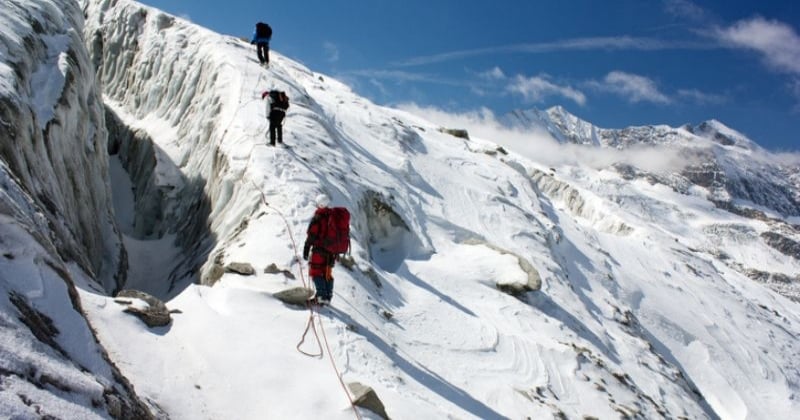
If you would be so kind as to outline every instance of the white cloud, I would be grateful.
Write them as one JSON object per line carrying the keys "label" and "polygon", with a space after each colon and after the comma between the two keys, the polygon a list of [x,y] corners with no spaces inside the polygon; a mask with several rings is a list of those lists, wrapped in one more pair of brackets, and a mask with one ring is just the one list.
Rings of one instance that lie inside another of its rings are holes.
{"label": "white cloud", "polygon": [[526,77],[518,74],[505,89],[513,93],[519,94],[525,98],[525,100],[532,102],[541,102],[545,97],[552,96],[562,96],[575,102],[580,105],[586,104],[586,96],[578,90],[569,86],[559,86],[540,76]]}
{"label": "white cloud", "polygon": [[719,48],[719,45],[705,42],[685,41],[670,41],[651,38],[643,38],[627,36],[615,36],[611,37],[593,37],[558,40],[549,42],[506,45],[475,49],[454,51],[431,55],[410,58],[393,64],[402,67],[425,65],[479,56],[516,53],[529,54],[535,54],[562,51],[594,51],[599,50],[648,51],[686,49],[712,49]]}
{"label": "white cloud", "polygon": [[681,97],[699,104],[721,104],[726,103],[728,99],[726,96],[722,95],[707,93],[700,91],[696,89],[681,89],[676,93]]}
{"label": "white cloud", "polygon": [[337,45],[331,42],[323,42],[323,48],[326,52],[327,60],[330,62],[337,62],[340,58],[339,49]]}
{"label": "white cloud", "polygon": [[800,75],[800,37],[790,25],[777,21],[757,17],[737,22],[730,27],[717,29],[715,33],[718,39],[731,45],[757,51],[762,54],[767,64],[776,70],[793,74]]}
{"label": "white cloud", "polygon": [[383,80],[388,80],[402,83],[405,82],[419,82],[443,85],[465,87],[469,87],[469,83],[462,81],[434,76],[422,73],[409,72],[396,70],[376,70],[367,69],[363,70],[357,70],[344,73],[347,76],[365,77]]}
{"label": "white cloud", "polygon": [[616,163],[626,163],[648,171],[657,172],[668,172],[679,171],[694,162],[674,149],[662,146],[646,146],[621,150],[573,144],[562,144],[555,140],[544,128],[538,129],[533,128],[525,131],[507,128],[501,125],[492,111],[486,108],[460,113],[454,113],[431,107],[421,107],[415,104],[405,104],[398,107],[444,127],[467,129],[472,139],[494,142],[537,163],[550,166],[567,165],[584,165],[598,169],[607,168]]}
{"label": "white cloud", "polygon": [[700,21],[704,20],[706,14],[704,10],[689,0],[664,0],[664,7],[667,12],[679,18],[687,18],[696,21]]}
{"label": "white cloud", "polygon": [[775,152],[777,153],[772,153],[767,156],[769,162],[776,162],[783,165],[787,166],[796,167],[800,166],[800,153],[796,152]]}
{"label": "white cloud", "polygon": [[378,80],[372,78],[367,82],[371,85],[384,97],[389,95],[389,91],[386,88],[383,83],[382,83]]}
{"label": "white cloud", "polygon": [[625,98],[630,102],[634,103],[643,102],[651,102],[661,104],[668,104],[673,101],[666,95],[660,92],[656,84],[653,80],[646,77],[620,71],[613,71],[608,73],[602,82],[592,81],[587,84],[596,89],[614,93]]}
{"label": "white cloud", "polygon": [[503,80],[507,78],[504,72],[499,67],[495,66],[494,68],[478,74],[479,78],[490,80]]}

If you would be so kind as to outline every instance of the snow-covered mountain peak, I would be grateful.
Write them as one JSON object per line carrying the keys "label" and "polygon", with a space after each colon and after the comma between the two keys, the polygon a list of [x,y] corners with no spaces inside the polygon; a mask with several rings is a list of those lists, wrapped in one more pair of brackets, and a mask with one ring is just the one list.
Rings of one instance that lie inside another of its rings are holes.
{"label": "snow-covered mountain peak", "polygon": [[687,130],[694,134],[710,140],[724,146],[736,146],[744,149],[751,150],[760,149],[755,143],[744,135],[720,122],[716,120],[708,120],[694,127],[690,126],[686,126]]}

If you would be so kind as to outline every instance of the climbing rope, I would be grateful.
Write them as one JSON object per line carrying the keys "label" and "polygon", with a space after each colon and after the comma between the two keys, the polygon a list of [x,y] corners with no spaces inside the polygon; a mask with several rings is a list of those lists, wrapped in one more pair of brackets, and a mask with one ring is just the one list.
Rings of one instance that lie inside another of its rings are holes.
{"label": "climbing rope", "polygon": [[[315,311],[313,306],[307,301],[307,306],[309,309],[309,317],[303,334],[296,347],[299,352],[310,357],[323,357],[324,354],[321,341],[314,322]],[[287,227],[297,263],[299,275],[303,288],[310,289],[309,284],[304,277],[302,264],[300,262],[297,244],[292,233],[291,226],[285,216],[279,210],[268,203],[262,190],[256,186],[261,198],[262,203],[268,208],[272,210],[281,217]],[[304,343],[309,330],[312,330],[317,340],[318,349],[318,353],[308,353],[301,349]]]}
{"label": "climbing rope", "polygon": [[[307,306],[309,310],[309,317],[304,331],[296,347],[300,353],[310,357],[324,357],[324,353],[322,345],[323,342],[336,376],[355,414],[357,419],[362,420],[362,417],[356,406],[354,401],[344,381],[341,373],[334,359],[321,317],[312,304],[307,302]],[[279,210],[268,203],[262,190],[256,186],[259,192],[262,203],[281,217],[287,228],[295,255],[301,280],[303,287],[308,288],[308,283],[306,282],[299,256],[297,243],[292,232],[291,226],[285,216]],[[313,331],[318,347],[318,353],[308,353],[300,348],[304,343],[309,330]],[[321,340],[314,321],[315,316],[319,324],[319,328],[322,332],[322,340]]]}
{"label": "climbing rope", "polygon": [[[309,310],[309,317],[304,331],[299,342],[296,344],[296,350],[300,353],[310,357],[324,357],[323,342],[333,369],[357,419],[362,420],[361,416],[337,366],[327,338],[322,320],[314,305],[307,301],[307,306]],[[275,207],[270,205],[262,189],[250,178],[250,181],[259,193],[262,204],[267,208],[275,212],[284,222],[288,231],[293,251],[294,251],[300,279],[304,288],[310,289],[310,284],[306,280],[303,271],[303,267],[298,250],[297,242],[294,237],[290,223],[283,213]],[[300,349],[306,339],[309,330],[313,331],[318,347],[318,353],[309,353]],[[242,96],[240,93],[240,105],[237,109],[228,125],[223,132],[223,137],[226,135],[236,116],[241,109],[255,99],[252,99],[242,104],[241,101]],[[322,332],[322,340],[321,340],[314,321],[315,316],[318,322],[319,327]],[[246,174],[250,162],[248,161],[245,171]],[[261,73],[257,83],[261,81]],[[254,144],[250,151],[250,155],[255,145]]]}
{"label": "climbing rope", "polygon": [[329,359],[339,381],[342,388],[347,396],[351,406],[355,414],[357,419],[361,420],[362,418],[360,413],[356,407],[355,403],[346,385],[343,380],[342,376],[334,360],[324,328],[322,324],[322,318],[318,316],[320,327],[322,333],[326,349],[328,350]]}

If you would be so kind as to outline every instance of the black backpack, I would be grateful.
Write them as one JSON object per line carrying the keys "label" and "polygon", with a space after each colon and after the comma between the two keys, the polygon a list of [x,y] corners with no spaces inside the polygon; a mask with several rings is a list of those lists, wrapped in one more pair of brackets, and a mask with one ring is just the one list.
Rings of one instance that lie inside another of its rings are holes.
{"label": "black backpack", "polygon": [[256,36],[259,38],[271,38],[272,34],[272,28],[267,24],[263,22],[258,22],[256,25]]}
{"label": "black backpack", "polygon": [[284,110],[288,110],[289,106],[289,99],[284,91],[279,91],[275,90],[270,92],[270,97],[272,101],[272,108],[279,108]]}

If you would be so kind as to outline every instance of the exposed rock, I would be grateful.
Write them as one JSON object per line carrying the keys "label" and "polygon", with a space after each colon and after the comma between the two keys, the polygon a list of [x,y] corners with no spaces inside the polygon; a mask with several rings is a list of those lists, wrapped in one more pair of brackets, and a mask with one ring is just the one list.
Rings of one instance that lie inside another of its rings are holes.
{"label": "exposed rock", "polygon": [[456,129],[442,128],[439,130],[443,133],[449,134],[458,138],[461,138],[469,140],[469,135],[467,130],[465,129]]}
{"label": "exposed rock", "polygon": [[212,285],[216,283],[222,277],[225,272],[225,270],[223,266],[217,263],[213,263],[201,281],[201,284],[208,285]]}
{"label": "exposed rock", "polygon": [[[170,312],[164,303],[160,300],[146,293],[135,290],[123,290],[118,293],[116,297],[115,302],[126,305],[124,312],[133,314],[143,321],[149,327],[159,327],[171,324],[171,317]],[[135,305],[133,301],[121,299],[119,298],[128,298],[141,300],[148,306],[142,307]]]}
{"label": "exposed rock", "polygon": [[294,305],[304,306],[310,298],[314,295],[314,291],[308,288],[302,287],[295,287],[274,293],[273,296],[277,299],[287,304]]}
{"label": "exposed rock", "polygon": [[355,260],[352,256],[348,255],[344,255],[339,258],[339,264],[350,271],[354,270],[353,269],[356,265]]}
{"label": "exposed rock", "polygon": [[360,203],[361,211],[357,213],[366,219],[366,230],[369,234],[368,241],[368,250],[370,258],[378,265],[386,271],[395,271],[408,255],[419,255],[430,251],[423,243],[392,204],[392,197],[387,198],[382,194],[368,189]]}
{"label": "exposed rock", "polygon": [[225,267],[225,272],[234,273],[249,276],[255,274],[255,270],[253,266],[248,263],[232,262]]}
{"label": "exposed rock", "polygon": [[381,400],[379,398],[374,390],[370,387],[357,382],[348,383],[348,387],[353,395],[353,401],[355,405],[369,410],[378,415],[384,420],[388,420],[390,419]]}
{"label": "exposed rock", "polygon": [[19,318],[30,330],[37,339],[46,344],[66,357],[66,353],[60,345],[54,339],[60,332],[55,326],[52,319],[41,312],[36,310],[30,305],[25,297],[12,291],[9,295],[9,299],[19,312]]}
{"label": "exposed rock", "polygon": [[765,232],[761,234],[761,236],[767,244],[780,252],[797,260],[800,260],[800,243],[777,233],[773,232]]}
{"label": "exposed rock", "polygon": [[264,273],[267,274],[277,274],[281,273],[286,277],[289,279],[295,279],[295,277],[291,272],[290,270],[286,269],[279,269],[276,264],[273,263],[271,264],[265,268]]}
{"label": "exposed rock", "polygon": [[764,212],[757,210],[749,208],[737,206],[732,203],[728,201],[712,200],[712,202],[716,207],[729,212],[746,218],[763,221],[778,221],[775,219],[773,219],[767,216]]}
{"label": "exposed rock", "polygon": [[397,228],[401,228],[407,231],[411,230],[403,219],[383,197],[382,194],[372,191],[368,191],[365,195],[365,206],[367,211],[374,216],[370,220],[376,219],[374,223],[369,223],[370,227],[370,232],[376,233],[382,233],[386,234],[386,227],[377,225],[385,225],[388,221],[388,225]]}
{"label": "exposed rock", "polygon": [[535,290],[530,288],[527,284],[515,283],[501,283],[497,282],[496,286],[501,292],[505,293],[517,298],[523,298],[526,292]]}
{"label": "exposed rock", "polygon": [[384,287],[377,272],[371,267],[370,267],[366,270],[362,271],[364,275],[366,275],[376,286],[376,287],[380,288]]}

